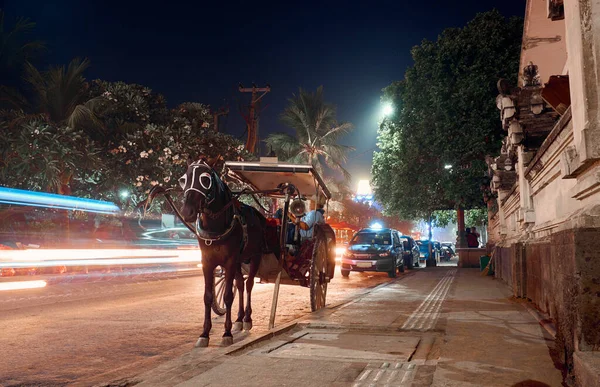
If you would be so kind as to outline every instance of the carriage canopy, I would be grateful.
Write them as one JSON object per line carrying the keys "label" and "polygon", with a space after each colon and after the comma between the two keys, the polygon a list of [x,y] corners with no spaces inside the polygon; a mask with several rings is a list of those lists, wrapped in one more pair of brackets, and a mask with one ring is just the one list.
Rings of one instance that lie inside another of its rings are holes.
{"label": "carriage canopy", "polygon": [[251,186],[257,190],[268,190],[277,187],[280,183],[284,182],[292,184],[297,188],[303,196],[309,197],[316,194],[322,195],[328,199],[331,199],[331,193],[325,185],[324,182],[313,166],[309,164],[294,164],[274,162],[237,162],[229,161],[225,163],[228,176],[241,181]]}

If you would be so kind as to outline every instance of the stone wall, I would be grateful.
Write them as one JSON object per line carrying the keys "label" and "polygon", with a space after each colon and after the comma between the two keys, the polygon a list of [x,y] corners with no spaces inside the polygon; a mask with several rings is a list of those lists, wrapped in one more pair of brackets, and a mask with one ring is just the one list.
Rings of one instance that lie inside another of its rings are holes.
{"label": "stone wall", "polygon": [[554,320],[557,327],[557,347],[568,367],[572,367],[574,351],[600,350],[600,228],[574,228],[555,233],[550,238],[526,243],[515,243],[505,247],[497,247],[495,253],[497,258],[495,276],[503,281],[512,288],[514,296],[529,299],[543,312],[547,314]]}

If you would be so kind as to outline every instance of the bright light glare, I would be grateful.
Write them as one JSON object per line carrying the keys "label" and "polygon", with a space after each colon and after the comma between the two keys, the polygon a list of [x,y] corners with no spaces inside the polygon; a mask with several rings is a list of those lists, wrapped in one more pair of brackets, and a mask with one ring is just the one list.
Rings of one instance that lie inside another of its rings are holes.
{"label": "bright light glare", "polygon": [[24,268],[33,267],[74,266],[133,265],[148,264],[201,262],[201,251],[197,249],[179,249],[175,250],[157,249],[36,249],[34,250],[1,250],[0,255],[0,268]]}
{"label": "bright light glare", "polygon": [[369,180],[360,180],[358,183],[357,191],[357,195],[362,196],[367,196],[372,194],[371,186],[370,185]]}
{"label": "bright light glare", "polygon": [[452,167],[452,165],[448,164],[447,164],[443,167],[446,169],[451,169]]}
{"label": "bright light glare", "polygon": [[336,255],[341,255],[345,253],[346,252],[346,248],[344,247],[336,247]]}
{"label": "bright light glare", "polygon": [[378,223],[374,223],[369,227],[372,229],[379,230],[383,228],[382,224]]}
{"label": "bright light glare", "polygon": [[389,103],[385,103],[382,109],[382,113],[384,116],[388,116],[392,114],[394,112],[394,108],[392,104],[388,102]]}
{"label": "bright light glare", "polygon": [[44,287],[47,285],[46,281],[37,280],[35,281],[24,281],[8,282],[0,283],[0,291],[17,290],[27,289],[40,288]]}
{"label": "bright light glare", "polygon": [[123,198],[127,198],[129,195],[130,194],[126,191],[121,191],[120,196]]}

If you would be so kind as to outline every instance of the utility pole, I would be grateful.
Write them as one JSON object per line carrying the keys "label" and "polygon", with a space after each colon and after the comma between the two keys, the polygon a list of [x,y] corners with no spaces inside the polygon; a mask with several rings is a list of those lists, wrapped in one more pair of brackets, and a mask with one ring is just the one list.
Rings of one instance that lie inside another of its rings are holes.
{"label": "utility pole", "polygon": [[219,131],[219,116],[226,115],[229,113],[229,109],[227,108],[221,108],[218,110],[213,112],[213,117],[214,131],[217,132]]}
{"label": "utility pole", "polygon": [[[248,152],[255,153],[258,140],[258,122],[259,118],[258,111],[259,101],[271,90],[268,84],[264,87],[260,88],[253,84],[251,88],[244,88],[242,84],[239,84],[239,91],[243,93],[248,92],[252,93],[252,98],[249,107],[249,112],[247,117],[245,117],[247,125],[247,129],[248,135],[246,145],[245,147]],[[258,93],[262,93],[260,97]]]}

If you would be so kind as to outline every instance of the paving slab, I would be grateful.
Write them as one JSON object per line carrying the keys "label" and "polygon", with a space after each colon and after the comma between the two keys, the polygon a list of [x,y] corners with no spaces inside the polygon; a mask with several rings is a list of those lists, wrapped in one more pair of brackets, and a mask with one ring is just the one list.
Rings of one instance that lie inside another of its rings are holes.
{"label": "paving slab", "polygon": [[252,336],[228,349],[208,348],[213,352],[198,349],[162,371],[140,376],[140,387],[157,386],[358,386],[561,386],[563,378],[561,366],[554,355],[554,341],[522,304],[512,299],[506,286],[490,277],[482,277],[477,269],[426,268],[413,275],[394,280],[346,303],[308,315],[278,332],[254,342]]}

